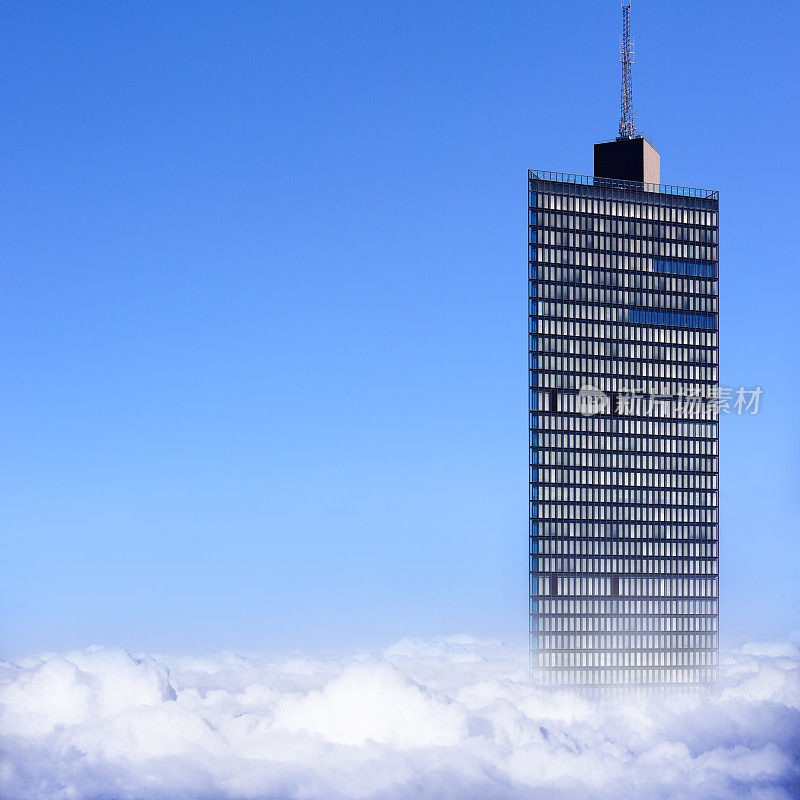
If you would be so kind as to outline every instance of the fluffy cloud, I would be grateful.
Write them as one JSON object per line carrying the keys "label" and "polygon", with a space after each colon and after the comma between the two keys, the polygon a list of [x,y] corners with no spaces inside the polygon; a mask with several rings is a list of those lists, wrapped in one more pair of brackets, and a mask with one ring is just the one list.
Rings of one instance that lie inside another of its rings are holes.
{"label": "fluffy cloud", "polygon": [[800,650],[790,642],[746,646],[725,656],[721,692],[706,698],[677,697],[620,702],[593,702],[571,695],[532,692],[526,680],[526,653],[497,643],[453,637],[427,641],[404,640],[380,653],[337,659],[268,660],[226,655],[213,658],[142,657],[107,648],[43,656],[13,664],[0,661],[0,797],[10,800],[219,800],[379,798],[453,798],[617,800],[632,797],[654,800],[728,799],[794,800],[800,796]]}

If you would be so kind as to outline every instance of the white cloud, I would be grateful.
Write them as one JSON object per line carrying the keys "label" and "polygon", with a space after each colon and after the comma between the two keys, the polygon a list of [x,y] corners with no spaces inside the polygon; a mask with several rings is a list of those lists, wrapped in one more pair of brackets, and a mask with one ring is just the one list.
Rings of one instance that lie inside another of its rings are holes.
{"label": "white cloud", "polygon": [[800,795],[800,650],[790,642],[747,645],[725,656],[721,692],[713,697],[594,703],[569,694],[532,693],[527,683],[525,652],[464,636],[424,641],[404,640],[380,653],[341,659],[266,660],[227,654],[212,658],[136,657],[116,649],[97,648],[0,664],[0,797],[9,800],[217,800],[383,798],[390,800],[492,798],[694,800],[796,800]]}

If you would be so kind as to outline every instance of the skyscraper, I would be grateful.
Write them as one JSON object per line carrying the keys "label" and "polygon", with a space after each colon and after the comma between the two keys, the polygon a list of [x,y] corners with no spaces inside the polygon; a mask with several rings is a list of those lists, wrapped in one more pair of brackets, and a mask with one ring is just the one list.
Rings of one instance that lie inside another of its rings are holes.
{"label": "skyscraper", "polygon": [[718,659],[718,192],[660,184],[660,156],[646,139],[635,134],[630,106],[630,63],[626,64],[627,12],[625,8],[622,108],[619,139],[595,145],[593,177],[529,170],[530,645],[532,677],[538,684],[586,687],[701,687],[717,683]]}

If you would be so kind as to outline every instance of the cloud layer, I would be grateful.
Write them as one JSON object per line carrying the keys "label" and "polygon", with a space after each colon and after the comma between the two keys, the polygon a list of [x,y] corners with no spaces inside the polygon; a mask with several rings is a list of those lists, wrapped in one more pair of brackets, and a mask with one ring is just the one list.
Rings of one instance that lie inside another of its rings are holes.
{"label": "cloud layer", "polygon": [[496,643],[453,637],[427,641],[402,641],[380,653],[345,658],[272,660],[226,655],[206,659],[134,656],[117,649],[95,648],[0,665],[0,797],[15,800],[259,800],[491,798],[697,800],[723,799],[794,800],[800,796],[800,650],[791,643],[746,646],[724,658],[722,688],[715,697],[596,703],[566,694],[535,693],[527,686],[525,653]]}

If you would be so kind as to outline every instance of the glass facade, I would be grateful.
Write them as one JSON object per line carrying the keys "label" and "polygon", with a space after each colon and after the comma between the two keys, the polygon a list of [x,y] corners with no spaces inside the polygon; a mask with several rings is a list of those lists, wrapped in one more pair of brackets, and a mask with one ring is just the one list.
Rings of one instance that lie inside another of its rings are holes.
{"label": "glass facade", "polygon": [[716,192],[536,171],[529,173],[529,251],[530,645],[532,678],[541,685],[586,687],[703,687],[717,683],[718,663],[718,196]]}

